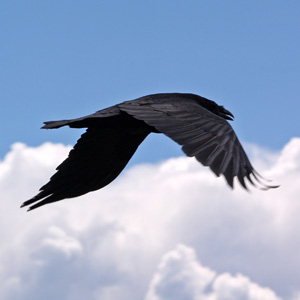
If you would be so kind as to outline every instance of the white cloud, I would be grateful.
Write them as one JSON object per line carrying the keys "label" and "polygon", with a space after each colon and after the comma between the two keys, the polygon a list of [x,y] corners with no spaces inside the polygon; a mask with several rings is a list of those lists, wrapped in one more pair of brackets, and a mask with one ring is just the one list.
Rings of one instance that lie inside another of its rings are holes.
{"label": "white cloud", "polygon": [[225,273],[218,275],[213,271],[208,268],[202,266],[200,262],[198,261],[194,250],[184,245],[178,245],[176,249],[167,253],[162,259],[157,272],[154,276],[145,300],[280,300],[273,291],[268,288],[262,287],[250,281],[250,279],[240,274],[233,276],[229,273]]}
{"label": "white cloud", "polygon": [[200,297],[211,282],[215,275],[215,273],[209,269],[202,266],[197,262],[195,252],[190,248],[180,244],[175,250],[171,251],[164,255],[156,273],[153,278],[145,300],[160,300],[171,299],[175,300],[192,299],[200,299]]}
{"label": "white cloud", "polygon": [[[170,293],[182,286],[181,292],[193,299],[217,300],[226,299],[224,295],[232,293],[247,295],[248,299],[296,299],[300,291],[300,233],[298,229],[300,225],[300,184],[300,139],[295,138],[288,143],[280,153],[269,152],[257,146],[253,147],[253,163],[263,175],[281,184],[279,189],[268,191],[253,190],[250,194],[238,187],[233,191],[227,187],[223,179],[219,179],[192,159],[184,157],[168,160],[156,165],[138,165],[128,170],[109,186],[97,192],[45,206],[29,213],[18,208],[21,203],[37,193],[39,187],[45,183],[53,173],[57,165],[66,157],[70,147],[48,143],[36,148],[31,148],[19,143],[15,145],[0,164],[1,217],[0,222],[0,299],[99,299],[103,300],[116,299],[156,299],[165,299],[164,291]],[[261,157],[266,158],[267,163],[261,161]]]}

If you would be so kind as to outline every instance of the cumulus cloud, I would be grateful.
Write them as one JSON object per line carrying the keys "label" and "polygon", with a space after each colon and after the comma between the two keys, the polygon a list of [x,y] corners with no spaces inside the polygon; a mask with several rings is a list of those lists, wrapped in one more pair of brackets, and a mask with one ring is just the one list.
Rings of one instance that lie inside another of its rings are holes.
{"label": "cumulus cloud", "polygon": [[147,295],[145,300],[194,300],[242,300],[246,299],[253,300],[280,300],[273,291],[268,288],[262,287],[250,281],[250,279],[240,274],[233,276],[229,273],[225,273],[218,275],[213,271],[206,267],[202,266],[200,262],[196,259],[196,254],[194,250],[184,245],[178,245],[175,250],[171,251],[164,255],[156,273],[153,278]]}
{"label": "cumulus cloud", "polygon": [[256,146],[250,146],[254,165],[263,175],[281,184],[279,189],[268,191],[253,190],[250,194],[237,186],[233,192],[222,178],[218,179],[206,168],[199,165],[195,160],[184,157],[168,160],[158,164],[137,165],[127,170],[114,182],[102,190],[74,199],[70,199],[45,206],[29,213],[19,208],[20,204],[35,194],[54,172],[55,168],[66,156],[71,147],[47,143],[34,149],[18,142],[0,163],[1,216],[0,221],[0,299],[99,299],[103,300],[118,299],[142,299],[151,300],[174,299],[218,300],[223,299],[299,299],[300,289],[300,233],[298,229],[300,225],[299,177],[300,171],[300,139],[294,138],[279,152],[274,153]]}

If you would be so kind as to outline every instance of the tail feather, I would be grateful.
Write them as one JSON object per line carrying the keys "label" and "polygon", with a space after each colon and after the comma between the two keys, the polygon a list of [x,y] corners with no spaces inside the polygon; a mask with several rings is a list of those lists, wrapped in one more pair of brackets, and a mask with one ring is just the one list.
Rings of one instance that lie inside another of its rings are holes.
{"label": "tail feather", "polygon": [[44,129],[50,129],[59,128],[70,124],[72,120],[62,120],[58,121],[50,121],[44,122],[45,125],[41,128]]}

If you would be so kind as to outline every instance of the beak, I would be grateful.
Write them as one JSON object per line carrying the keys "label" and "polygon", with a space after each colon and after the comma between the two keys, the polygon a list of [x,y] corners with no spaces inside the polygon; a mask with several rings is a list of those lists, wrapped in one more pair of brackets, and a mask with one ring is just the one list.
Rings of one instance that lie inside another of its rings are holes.
{"label": "beak", "polygon": [[225,119],[229,120],[233,120],[234,116],[231,112],[225,109],[223,111]]}

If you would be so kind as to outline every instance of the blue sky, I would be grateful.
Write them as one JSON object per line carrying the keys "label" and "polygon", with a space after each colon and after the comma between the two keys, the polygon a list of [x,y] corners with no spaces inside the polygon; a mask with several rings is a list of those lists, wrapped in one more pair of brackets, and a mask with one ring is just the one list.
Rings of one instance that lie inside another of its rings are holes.
{"label": "blue sky", "polygon": [[[299,105],[300,85],[300,1],[295,1],[111,1],[7,1],[0,6],[0,93],[1,97],[0,124],[1,131],[0,150],[0,299],[50,299],[79,300],[83,299],[104,300],[126,299],[167,300],[228,299],[230,294],[233,300],[300,300],[300,218],[299,186],[300,170]],[[43,121],[80,117],[117,103],[157,92],[191,92],[212,99],[232,112],[236,118],[232,125],[251,155],[253,164],[266,178],[274,179],[282,187],[266,192],[255,190],[249,193],[238,187],[232,192],[223,179],[217,179],[208,168],[201,167],[195,160],[183,157],[166,159],[182,155],[180,147],[163,135],[152,135],[145,140],[130,163],[130,168],[104,189],[71,200],[61,201],[28,213],[19,207],[21,203],[36,194],[41,185],[45,184],[58,164],[65,158],[82,131],[74,129],[40,130]]]}
{"label": "blue sky", "polygon": [[[39,130],[43,121],[78,117],[117,103],[151,93],[164,92],[192,92],[214,100],[234,113],[236,119],[233,124],[241,140],[278,150],[292,137],[299,135],[298,114],[299,109],[300,81],[300,3],[296,1],[184,1],[167,1],[11,1],[2,3],[0,13],[0,28],[1,50],[0,54],[1,128],[0,157],[4,157],[13,142],[22,142],[30,146],[37,146],[46,141],[74,144],[81,133],[77,130],[63,129],[52,131]],[[151,137],[137,154],[134,162],[154,161],[181,154],[180,148],[163,137]]]}

